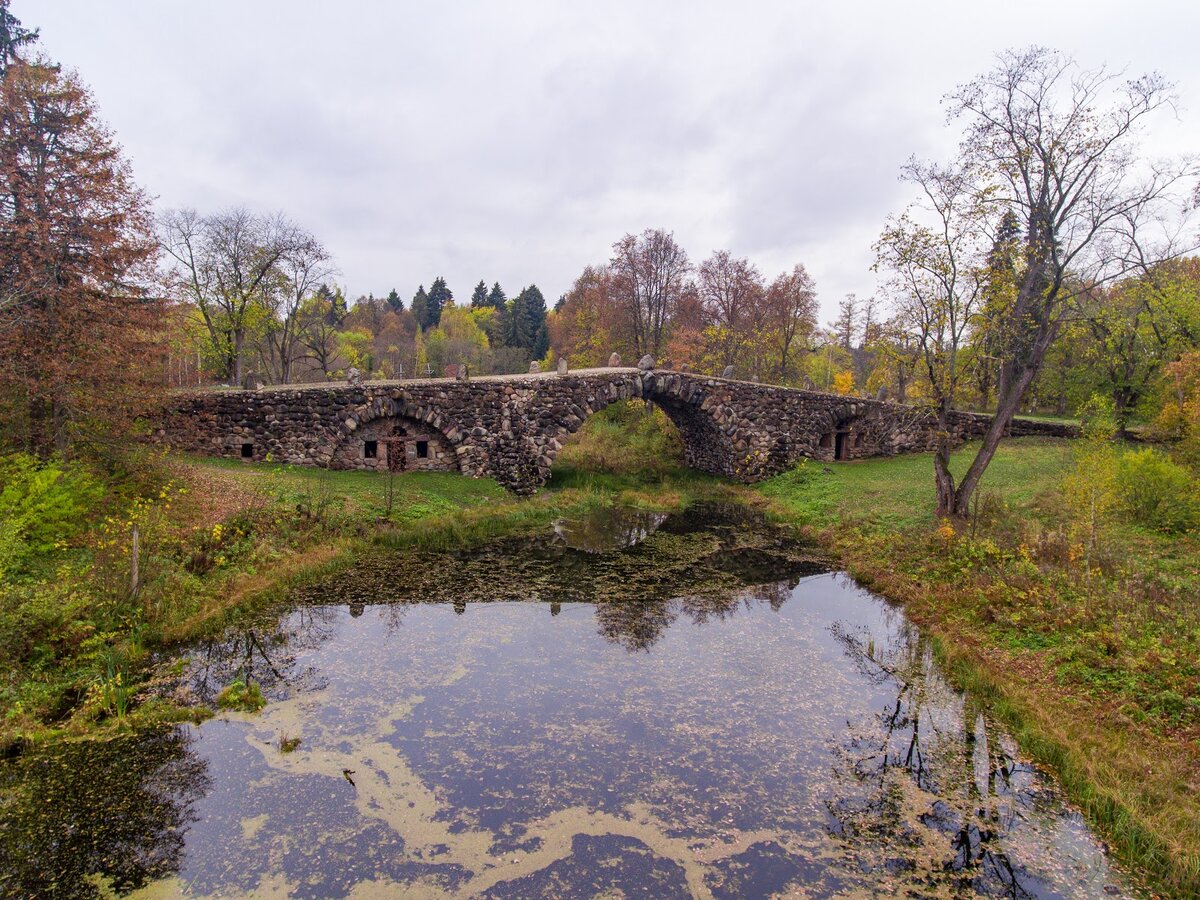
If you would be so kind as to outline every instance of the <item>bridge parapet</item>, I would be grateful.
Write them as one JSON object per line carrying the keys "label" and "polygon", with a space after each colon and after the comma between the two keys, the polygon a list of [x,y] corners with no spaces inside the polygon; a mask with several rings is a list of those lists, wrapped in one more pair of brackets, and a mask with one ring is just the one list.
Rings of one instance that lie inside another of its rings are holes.
{"label": "bridge parapet", "polygon": [[[532,493],[549,478],[550,468],[565,440],[591,415],[618,400],[638,398],[654,401],[679,428],[689,466],[748,483],[787,469],[801,458],[844,460],[930,449],[935,443],[934,419],[925,411],[891,403],[672,371],[607,368],[555,374],[482,377],[464,381],[444,379],[282,386],[255,390],[214,390],[174,395],[154,439],[171,447],[203,454],[338,468],[396,470],[440,468],[494,478],[516,493]],[[952,439],[961,441],[983,433],[990,418],[959,412],[952,422]],[[1044,423],[1014,424],[1014,432],[1057,433]]]}

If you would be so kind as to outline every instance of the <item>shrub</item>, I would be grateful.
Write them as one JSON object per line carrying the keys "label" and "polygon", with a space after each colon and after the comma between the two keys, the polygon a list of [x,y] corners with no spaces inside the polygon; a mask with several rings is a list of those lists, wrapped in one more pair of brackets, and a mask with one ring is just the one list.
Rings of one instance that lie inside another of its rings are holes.
{"label": "shrub", "polygon": [[103,496],[103,487],[81,468],[52,461],[43,463],[28,454],[18,453],[0,457],[0,577],[17,570],[29,556],[50,551],[76,534],[86,518],[85,513]]}
{"label": "shrub", "polygon": [[1133,522],[1163,532],[1182,532],[1193,526],[1200,517],[1193,478],[1188,470],[1154,449],[1147,448],[1125,453],[1119,461],[1116,476],[1116,487],[1121,509]]}

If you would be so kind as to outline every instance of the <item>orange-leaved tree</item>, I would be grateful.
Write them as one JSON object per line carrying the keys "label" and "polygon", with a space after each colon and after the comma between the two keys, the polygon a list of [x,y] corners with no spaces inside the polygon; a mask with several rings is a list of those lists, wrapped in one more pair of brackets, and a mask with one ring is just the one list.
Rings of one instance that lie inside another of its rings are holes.
{"label": "orange-leaved tree", "polygon": [[15,58],[6,66],[0,86],[0,415],[5,443],[44,455],[67,451],[72,442],[109,436],[135,416],[164,381],[156,333],[163,306],[146,286],[151,285],[156,248],[147,197],[135,184],[128,164],[107,128],[98,120],[93,98],[77,77],[42,59],[27,62]]}

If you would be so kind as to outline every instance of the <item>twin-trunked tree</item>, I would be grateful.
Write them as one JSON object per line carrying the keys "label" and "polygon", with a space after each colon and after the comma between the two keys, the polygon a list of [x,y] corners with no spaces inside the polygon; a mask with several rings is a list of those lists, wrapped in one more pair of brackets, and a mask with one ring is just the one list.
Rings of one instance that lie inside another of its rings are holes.
{"label": "twin-trunked tree", "polygon": [[949,469],[950,434],[934,454],[939,515],[966,517],[975,490],[1063,324],[1085,293],[1190,250],[1185,216],[1198,173],[1195,159],[1154,164],[1140,155],[1137,142],[1152,114],[1172,110],[1173,86],[1154,74],[1128,81],[1102,68],[1087,71],[1057,52],[1037,47],[1001,55],[997,67],[946,96],[949,118],[966,124],[957,156],[945,166],[912,160],[903,170],[903,178],[919,187],[920,199],[901,215],[890,219],[876,245],[877,266],[889,274],[889,292],[918,347],[918,356],[936,413],[945,421],[966,375],[963,350],[969,335],[998,368],[997,411],[974,460],[958,483]]}

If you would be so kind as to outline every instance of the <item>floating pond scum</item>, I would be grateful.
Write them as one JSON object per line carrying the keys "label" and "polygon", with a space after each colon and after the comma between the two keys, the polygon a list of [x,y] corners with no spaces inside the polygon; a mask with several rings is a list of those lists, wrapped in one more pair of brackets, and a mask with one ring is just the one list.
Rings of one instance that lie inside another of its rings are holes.
{"label": "floating pond scum", "polygon": [[666,517],[625,513],[557,526],[550,534],[457,553],[383,552],[304,590],[276,618],[239,627],[192,649],[178,691],[210,702],[235,678],[257,682],[270,702],[260,714],[226,713],[205,724],[27,755],[5,766],[0,886],[5,892],[95,896],[102,887],[140,895],[392,896],[401,894],[506,897],[856,895],[1136,896],[1136,892],[1049,777],[1023,760],[1011,739],[944,681],[922,636],[897,609],[811,558],[806,549],[737,508],[705,507]]}

